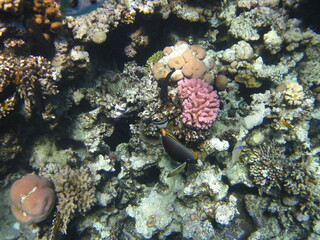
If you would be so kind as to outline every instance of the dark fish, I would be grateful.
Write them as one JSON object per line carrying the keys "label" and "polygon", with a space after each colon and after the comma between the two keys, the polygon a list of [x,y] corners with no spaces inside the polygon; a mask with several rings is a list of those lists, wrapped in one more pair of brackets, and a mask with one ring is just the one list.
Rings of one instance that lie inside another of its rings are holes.
{"label": "dark fish", "polygon": [[60,0],[60,8],[62,13],[67,16],[78,16],[82,15],[87,14],[98,8],[105,0]]}
{"label": "dark fish", "polygon": [[162,140],[162,144],[165,150],[170,157],[176,161],[180,162],[181,163],[194,161],[198,159],[198,154],[189,149],[180,142],[170,133],[165,130],[166,127],[168,123],[166,120],[165,122],[159,123],[153,123],[161,130]]}
{"label": "dark fish", "polygon": [[172,75],[175,70],[172,70],[166,77],[166,78],[162,80],[161,85],[160,98],[163,103],[166,103],[168,100],[168,87],[171,75]]}

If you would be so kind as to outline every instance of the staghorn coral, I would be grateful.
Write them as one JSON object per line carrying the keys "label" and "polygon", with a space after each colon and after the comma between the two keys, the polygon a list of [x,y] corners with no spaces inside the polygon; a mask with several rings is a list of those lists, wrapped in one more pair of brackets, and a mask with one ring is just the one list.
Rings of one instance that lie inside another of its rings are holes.
{"label": "staghorn coral", "polygon": [[77,169],[73,169],[67,165],[63,166],[60,166],[52,164],[48,164],[45,169],[41,169],[41,174],[49,179],[53,182],[55,191],[57,195],[57,211],[55,215],[55,219],[53,223],[53,228],[52,233],[54,234],[58,228],[64,235],[67,231],[67,226],[76,213],[84,214],[86,212],[95,204],[96,200],[96,191],[95,187],[96,183],[87,167],[81,167]]}
{"label": "staghorn coral", "polygon": [[55,202],[55,194],[53,190],[52,185],[49,180],[44,177],[30,174],[14,182],[11,188],[10,193],[10,197],[12,204],[11,208],[12,212],[17,219],[22,222],[27,223],[38,223],[46,219],[52,210],[54,206]]}
{"label": "staghorn coral", "polygon": [[0,89],[1,98],[0,107],[0,119],[6,117],[9,113],[11,111],[18,108],[19,101],[24,101],[23,109],[26,118],[30,118],[34,113],[36,111],[43,114],[44,119],[46,115],[45,111],[47,106],[45,100],[48,96],[57,94],[58,92],[57,86],[54,84],[53,71],[51,63],[41,56],[35,56],[23,57],[0,55],[0,76],[1,74]]}
{"label": "staghorn coral", "polygon": [[220,102],[217,92],[213,90],[213,87],[199,79],[186,79],[178,82],[178,93],[180,98],[182,102],[183,110],[183,115],[182,122],[188,126],[199,129],[207,129],[211,127],[213,123],[216,119],[219,110]]}

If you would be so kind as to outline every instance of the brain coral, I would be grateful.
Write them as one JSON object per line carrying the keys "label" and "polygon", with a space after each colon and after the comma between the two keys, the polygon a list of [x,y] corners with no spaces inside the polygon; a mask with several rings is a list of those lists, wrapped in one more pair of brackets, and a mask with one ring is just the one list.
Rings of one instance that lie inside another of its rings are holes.
{"label": "brain coral", "polygon": [[216,120],[217,116],[219,110],[220,102],[217,92],[208,83],[204,82],[200,79],[185,79],[178,82],[178,91],[179,97],[182,102],[183,110],[183,116],[182,121],[185,125],[199,129],[207,129],[212,126],[213,122]]}
{"label": "brain coral", "polygon": [[13,185],[10,192],[10,197],[12,204],[11,208],[14,215],[19,221],[27,223],[38,223],[44,220],[49,215],[51,211],[54,206],[55,200],[55,194],[50,182],[46,178],[35,175],[28,175],[16,181]]}

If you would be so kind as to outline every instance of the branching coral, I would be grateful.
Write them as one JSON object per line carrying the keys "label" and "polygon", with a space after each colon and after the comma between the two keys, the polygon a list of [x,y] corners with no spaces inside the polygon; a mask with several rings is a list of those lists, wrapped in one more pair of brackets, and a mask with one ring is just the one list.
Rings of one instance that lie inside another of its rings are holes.
{"label": "branching coral", "polygon": [[55,191],[57,195],[57,210],[54,222],[53,229],[59,229],[62,233],[66,234],[67,230],[67,225],[77,212],[82,214],[88,211],[94,204],[96,200],[96,196],[95,195],[96,191],[95,187],[96,183],[90,172],[88,168],[82,167],[78,169],[73,169],[68,166],[56,166],[58,165],[47,165],[47,167],[40,173],[50,179],[54,184]]}
{"label": "branching coral", "polygon": [[248,150],[245,158],[247,163],[249,164],[249,172],[253,179],[254,183],[258,185],[260,193],[266,192],[267,193],[271,193],[272,188],[286,193],[284,195],[294,196],[298,201],[299,212],[306,213],[313,215],[319,213],[319,199],[320,193],[317,186],[319,185],[319,179],[316,175],[319,167],[314,158],[306,154],[301,155],[297,158],[293,156],[286,156],[284,153],[284,148],[276,144],[273,143],[268,145],[264,144],[259,147],[254,147]]}
{"label": "branching coral", "polygon": [[249,172],[252,177],[254,182],[261,187],[260,192],[270,192],[271,188],[275,188],[280,189],[284,179],[284,175],[285,171],[284,166],[286,162],[286,157],[284,154],[284,150],[282,147],[270,145],[260,145],[262,146],[252,148],[247,154],[246,161],[249,165]]}
{"label": "branching coral", "polygon": [[1,74],[0,89],[1,99],[0,106],[0,119],[6,117],[8,113],[18,107],[19,100],[24,101],[24,110],[26,118],[30,118],[36,109],[40,113],[44,113],[46,107],[45,100],[47,96],[59,93],[57,87],[54,83],[52,66],[50,62],[43,57],[37,56],[21,57],[0,55],[0,76]]}
{"label": "branching coral", "polygon": [[213,87],[199,79],[186,79],[178,82],[178,90],[179,96],[182,102],[183,110],[183,115],[182,122],[188,126],[193,127],[199,129],[207,129],[211,127],[213,123],[216,119],[219,110],[220,102],[217,92],[213,90]]}
{"label": "branching coral", "polygon": [[284,93],[283,91],[285,101],[290,105],[301,105],[305,97],[302,86],[295,82],[290,82],[285,84],[285,88]]}

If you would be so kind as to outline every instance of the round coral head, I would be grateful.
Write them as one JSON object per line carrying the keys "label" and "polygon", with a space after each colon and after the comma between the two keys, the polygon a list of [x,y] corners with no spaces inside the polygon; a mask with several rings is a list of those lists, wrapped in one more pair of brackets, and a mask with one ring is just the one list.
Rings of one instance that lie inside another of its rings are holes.
{"label": "round coral head", "polygon": [[37,223],[42,221],[49,215],[51,211],[54,206],[55,200],[55,194],[50,182],[45,178],[40,176],[34,175],[28,175],[16,181],[12,186],[10,192],[10,196],[12,204],[11,208],[14,215],[19,221],[27,223]]}

